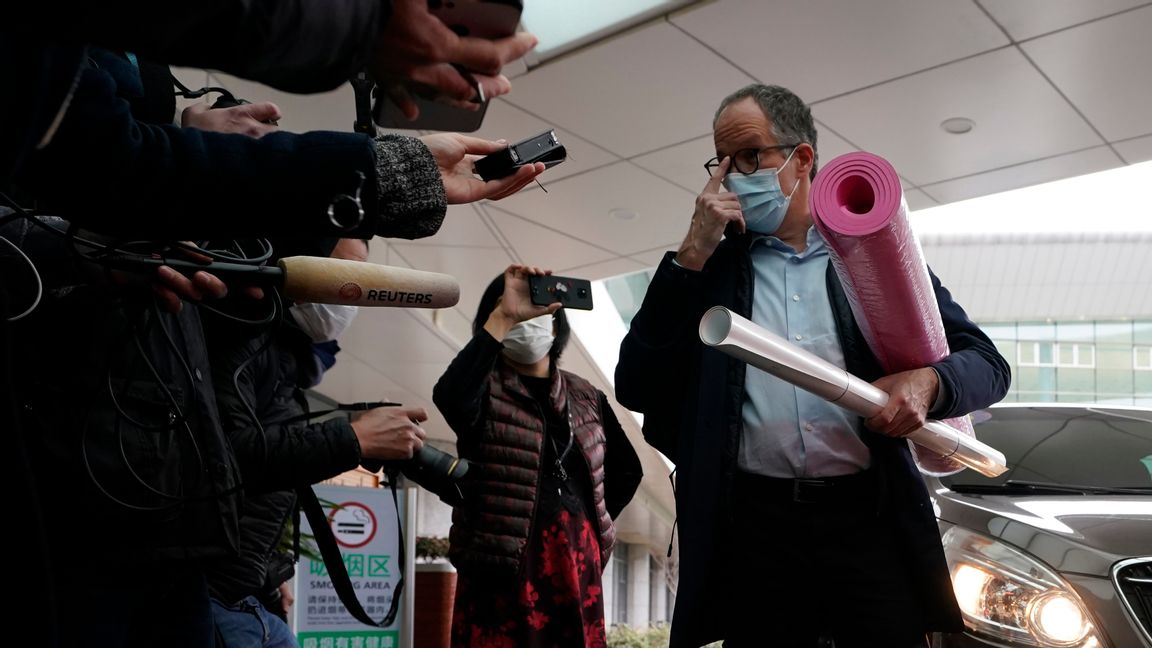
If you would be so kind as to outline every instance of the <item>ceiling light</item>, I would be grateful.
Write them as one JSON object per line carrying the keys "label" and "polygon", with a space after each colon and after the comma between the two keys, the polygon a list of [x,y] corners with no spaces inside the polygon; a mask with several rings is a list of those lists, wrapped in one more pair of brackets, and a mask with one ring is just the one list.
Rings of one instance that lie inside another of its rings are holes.
{"label": "ceiling light", "polygon": [[951,134],[965,134],[969,132],[974,128],[975,124],[973,120],[963,117],[954,117],[942,121],[940,125],[942,129]]}
{"label": "ceiling light", "polygon": [[613,217],[620,220],[632,220],[638,217],[638,212],[632,209],[624,208],[614,208],[608,213]]}

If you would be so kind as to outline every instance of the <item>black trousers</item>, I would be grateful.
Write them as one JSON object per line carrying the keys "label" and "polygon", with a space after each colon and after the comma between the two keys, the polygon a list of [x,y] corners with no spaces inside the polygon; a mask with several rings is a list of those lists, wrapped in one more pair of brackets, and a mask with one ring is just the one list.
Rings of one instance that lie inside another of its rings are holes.
{"label": "black trousers", "polygon": [[734,522],[728,554],[732,562],[728,570],[726,638],[724,647],[814,648],[833,645],[837,648],[920,648],[926,645],[919,602],[911,592],[909,575],[889,519],[879,513],[879,489],[872,474],[868,473],[812,483],[739,474],[733,488]]}

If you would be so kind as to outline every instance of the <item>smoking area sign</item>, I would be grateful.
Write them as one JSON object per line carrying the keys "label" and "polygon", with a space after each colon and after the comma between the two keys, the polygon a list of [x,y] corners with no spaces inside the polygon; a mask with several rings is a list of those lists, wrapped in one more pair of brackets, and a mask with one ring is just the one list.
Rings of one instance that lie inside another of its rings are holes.
{"label": "smoking area sign", "polygon": [[376,518],[371,509],[361,502],[355,501],[341,502],[330,511],[328,518],[335,538],[339,545],[346,548],[359,548],[368,544],[374,539],[376,531]]}
{"label": "smoking area sign", "polygon": [[[368,615],[377,620],[383,619],[390,609],[400,574],[397,520],[398,512],[388,489],[318,485],[313,488],[326,511],[326,515],[358,599]],[[297,596],[294,608],[296,634],[301,648],[400,648],[400,621],[404,615],[401,609],[393,625],[385,628],[367,626],[356,620],[345,608],[333,586],[324,562],[301,555],[297,571]],[[306,520],[301,518],[302,532],[305,537],[314,535]]]}

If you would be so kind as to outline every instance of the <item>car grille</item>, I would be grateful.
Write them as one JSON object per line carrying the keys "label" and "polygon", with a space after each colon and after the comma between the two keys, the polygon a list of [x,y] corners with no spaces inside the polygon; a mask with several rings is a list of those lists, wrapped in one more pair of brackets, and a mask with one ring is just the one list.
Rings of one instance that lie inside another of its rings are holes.
{"label": "car grille", "polygon": [[1145,558],[1122,561],[1114,567],[1113,578],[1116,587],[1129,611],[1136,620],[1143,632],[1146,639],[1152,642],[1152,559]]}

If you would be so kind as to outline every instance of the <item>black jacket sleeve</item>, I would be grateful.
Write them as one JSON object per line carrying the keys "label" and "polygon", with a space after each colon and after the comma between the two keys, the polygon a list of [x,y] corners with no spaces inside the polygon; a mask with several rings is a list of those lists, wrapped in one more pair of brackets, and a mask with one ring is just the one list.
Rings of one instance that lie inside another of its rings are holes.
{"label": "black jacket sleeve", "polygon": [[[417,139],[395,136],[375,140],[359,134],[331,132],[271,133],[259,139],[167,125],[142,124],[133,117],[129,102],[117,96],[117,79],[108,71],[89,64],[81,73],[72,102],[51,143],[33,156],[23,173],[23,184],[34,194],[51,198],[43,209],[63,216],[85,229],[145,239],[269,236],[278,232],[336,237],[384,235],[421,236],[436,231],[446,207],[439,173],[428,149]],[[347,219],[350,196],[358,195],[364,211],[362,223],[350,231],[338,228],[327,213],[334,202]]]}
{"label": "black jacket sleeve", "polygon": [[989,338],[967,315],[963,308],[953,300],[950,292],[933,273],[929,271],[949,346],[950,356],[932,365],[940,377],[940,395],[929,416],[936,419],[945,419],[964,415],[1000,401],[1007,393],[1011,380],[1010,367]]}
{"label": "black jacket sleeve", "polygon": [[48,209],[87,229],[131,236],[135,240],[153,238],[208,238],[216,235],[235,238],[287,231],[334,236],[347,235],[329,222],[326,209],[335,196],[353,194],[359,187],[367,214],[362,229],[371,225],[376,206],[374,141],[362,135],[324,132],[304,134],[274,133],[260,138],[138,123],[131,114],[129,103],[118,97],[115,79],[91,65],[82,72],[72,102],[51,143],[33,156],[24,172],[23,183],[34,194],[52,197]]}
{"label": "black jacket sleeve", "polygon": [[697,360],[699,344],[696,333],[700,317],[699,296],[703,288],[703,274],[680,267],[671,261],[675,253],[669,252],[658,267],[649,286],[641,307],[633,319],[629,331],[622,342],[615,374],[616,399],[624,406],[645,415],[643,430],[646,440],[675,463],[677,454],[676,441],[681,419],[677,404],[686,401],[682,397],[690,385],[689,377],[695,373],[692,369]]}
{"label": "black jacket sleeve", "polygon": [[[313,424],[288,420],[304,412],[303,407],[295,397],[295,375],[285,375],[279,354],[289,352],[274,344],[248,361],[249,354],[260,349],[259,339],[233,349],[227,360],[215,352],[212,365],[221,423],[235,452],[246,490],[255,492],[288,489],[300,484],[312,484],[355,468],[361,459],[359,445],[348,419],[336,418]],[[259,426],[253,422],[253,413],[259,420]],[[238,375],[234,371],[244,364]]]}
{"label": "black jacket sleeve", "polygon": [[499,360],[503,344],[492,337],[486,330],[480,330],[460,351],[439,379],[433,390],[433,401],[459,439],[464,442],[481,423],[487,396],[489,376]]}
{"label": "black jacket sleeve", "polygon": [[621,425],[605,395],[600,393],[599,405],[602,425],[605,433],[606,443],[604,466],[604,499],[607,511],[612,518],[616,519],[635,495],[643,476],[643,470],[637,454]]}
{"label": "black jacket sleeve", "polygon": [[175,65],[216,69],[291,92],[318,92],[334,89],[367,64],[380,31],[392,13],[390,0],[197,0],[193,2],[152,2],[119,0],[81,3],[46,0],[39,2],[4,2],[0,11],[0,23],[6,30],[58,41],[100,45],[112,49],[133,51],[151,59]]}

